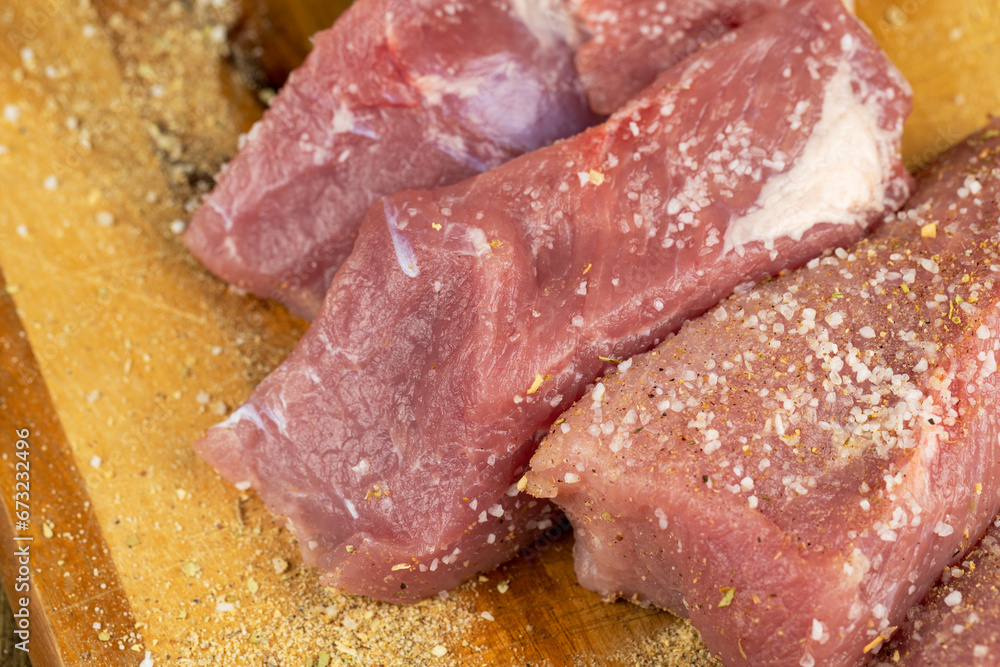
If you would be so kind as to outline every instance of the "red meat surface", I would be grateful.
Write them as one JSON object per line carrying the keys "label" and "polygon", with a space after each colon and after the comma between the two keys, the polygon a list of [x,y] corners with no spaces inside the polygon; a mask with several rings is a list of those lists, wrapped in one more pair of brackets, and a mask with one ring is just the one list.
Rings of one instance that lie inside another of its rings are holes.
{"label": "red meat surface", "polygon": [[315,315],[337,268],[351,251],[365,213],[378,198],[409,188],[430,188],[451,184],[584,129],[594,122],[573,67],[573,26],[555,4],[530,0],[359,0],[328,30],[316,34],[314,51],[291,77],[192,220],[184,240],[189,248],[210,270],[228,282],[261,296],[282,301],[295,313],[310,319]]}
{"label": "red meat surface", "polygon": [[973,551],[945,570],[942,580],[922,602],[909,610],[904,624],[872,664],[877,666],[900,665],[907,667],[988,667],[1000,663],[1000,518],[998,518]]}
{"label": "red meat surface", "polygon": [[827,248],[856,241],[865,228],[902,204],[912,184],[899,159],[899,137],[909,106],[909,89],[864,28],[834,0],[801,1],[729,35],[673,71],[601,126],[448,188],[398,193],[373,207],[362,226],[354,252],[338,272],[319,316],[288,360],[263,381],[246,404],[199,442],[197,450],[229,480],[256,488],[273,512],[287,516],[297,531],[306,562],[324,569],[329,583],[355,593],[406,603],[440,591],[509,558],[547,527],[551,508],[514,488],[542,434],[611,363],[648,349],[740,285],[804,263]]}
{"label": "red meat surface", "polygon": [[699,49],[733,29],[767,12],[784,6],[789,0],[582,0],[577,10],[578,20],[589,37],[581,46],[576,55],[577,70],[593,110],[601,114],[610,114],[654,81],[660,73],[672,67]]}
{"label": "red meat surface", "polygon": [[[906,620],[907,610],[924,597],[947,566],[959,562],[1000,510],[1000,417],[995,408],[1000,387],[996,356],[1000,350],[1000,169],[1000,122],[960,145],[920,181],[910,205],[867,239],[725,301],[657,347],[598,382],[541,444],[525,484],[529,493],[556,501],[576,528],[575,567],[581,584],[604,595],[659,605],[691,618],[709,647],[728,665],[858,665]],[[921,650],[938,656],[932,633],[921,628]],[[996,629],[994,607],[983,630]],[[975,594],[996,598],[996,589]]]}

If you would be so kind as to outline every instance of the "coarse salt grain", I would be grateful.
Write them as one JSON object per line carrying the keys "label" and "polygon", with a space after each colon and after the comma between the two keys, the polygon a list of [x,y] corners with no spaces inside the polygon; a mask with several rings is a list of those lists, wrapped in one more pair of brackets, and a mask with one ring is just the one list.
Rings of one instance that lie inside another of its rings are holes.
{"label": "coarse salt grain", "polygon": [[185,231],[186,227],[186,223],[182,220],[175,220],[171,222],[169,227],[172,233],[179,235]]}
{"label": "coarse salt grain", "polygon": [[487,611],[483,611],[480,615],[482,618],[488,621],[495,621],[495,617],[489,612]]}
{"label": "coarse salt grain", "polygon": [[596,402],[601,401],[605,393],[605,387],[602,382],[598,382],[595,386],[591,393],[592,400]]}
{"label": "coarse salt grain", "polygon": [[9,104],[4,107],[3,113],[5,120],[11,123],[16,123],[20,118],[20,110],[15,104]]}
{"label": "coarse salt grain", "polygon": [[958,605],[962,602],[962,593],[959,591],[953,591],[947,595],[944,599],[945,604],[950,607],[954,607]]}
{"label": "coarse salt grain", "polygon": [[91,466],[96,469],[101,466],[102,460],[99,456],[96,455],[91,458],[90,463]]}
{"label": "coarse salt grain", "polygon": [[946,523],[942,522],[938,522],[934,528],[934,532],[938,535],[942,537],[946,537],[954,533],[954,528],[950,525]]}
{"label": "coarse salt grain", "polygon": [[437,645],[432,648],[431,652],[434,656],[439,657],[444,657],[447,653],[447,648],[442,645]]}
{"label": "coarse salt grain", "polygon": [[50,191],[57,189],[59,184],[58,179],[54,176],[50,174],[43,182],[43,188]]}
{"label": "coarse salt grain", "polygon": [[227,32],[224,25],[219,24],[214,26],[210,29],[209,36],[211,41],[216,44],[223,44],[226,40]]}
{"label": "coarse salt grain", "polygon": [[106,211],[102,211],[97,213],[96,217],[97,223],[101,226],[105,227],[109,227],[114,224],[115,219],[114,215]]}

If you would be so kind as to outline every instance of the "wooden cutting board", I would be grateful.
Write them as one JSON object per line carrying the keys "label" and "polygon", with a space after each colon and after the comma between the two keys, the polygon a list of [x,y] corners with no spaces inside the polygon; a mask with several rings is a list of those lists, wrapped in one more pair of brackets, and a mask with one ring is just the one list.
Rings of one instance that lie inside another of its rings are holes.
{"label": "wooden cutting board", "polygon": [[[302,566],[294,540],[252,494],[242,495],[198,459],[189,447],[199,434],[243,401],[258,381],[291,350],[305,326],[279,307],[227,290],[184,251],[178,233],[218,166],[235,153],[237,137],[262,113],[259,100],[305,56],[310,32],[328,24],[340,8],[337,2],[246,0],[242,7],[206,1],[7,0],[0,9],[0,263],[5,281],[0,297],[0,544],[0,574],[16,611],[21,606],[14,546],[30,548],[30,649],[34,665],[138,665],[148,651],[154,665],[470,664],[503,665],[708,664],[711,660],[688,625],[667,614],[620,603],[609,606],[574,583],[570,535],[555,533],[531,554],[464,586],[450,596],[403,609],[323,590],[314,571]],[[906,157],[917,168],[1000,108],[1000,70],[995,67],[1000,21],[994,2],[859,1],[859,12],[914,85],[916,110],[907,128]],[[16,525],[17,432],[25,430],[30,474],[27,529]]]}

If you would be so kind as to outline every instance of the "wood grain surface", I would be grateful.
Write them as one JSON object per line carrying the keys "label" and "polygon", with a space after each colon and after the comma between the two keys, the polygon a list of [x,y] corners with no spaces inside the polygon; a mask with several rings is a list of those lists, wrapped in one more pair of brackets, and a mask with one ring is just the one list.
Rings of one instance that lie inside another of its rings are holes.
{"label": "wood grain surface", "polygon": [[[274,87],[307,52],[308,33],[330,22],[340,5],[316,0],[247,0],[243,7],[211,2],[96,0],[8,0],[0,13],[0,108],[13,103],[18,113],[0,120],[0,264],[8,282],[0,303],[0,339],[10,344],[0,359],[0,394],[8,403],[0,417],[1,548],[12,553],[13,430],[32,423],[32,558],[32,657],[36,665],[137,665],[148,650],[156,665],[484,664],[495,665],[708,664],[709,658],[690,627],[669,615],[622,603],[609,605],[577,585],[572,572],[571,536],[555,534],[532,553],[454,591],[451,597],[401,609],[322,589],[315,572],[302,566],[293,537],[252,495],[241,495],[192,454],[190,445],[203,430],[245,400],[256,383],[291,350],[305,326],[281,308],[228,290],[187,254],[173,229],[187,220],[219,165],[233,156],[238,136],[261,114],[261,88]],[[907,128],[905,153],[911,165],[918,168],[1000,108],[1000,76],[993,65],[1000,18],[985,1],[956,4],[938,0],[892,3],[859,0],[859,12],[914,85],[916,110]],[[14,563],[5,556],[0,572],[10,592]]]}
{"label": "wood grain surface", "polygon": [[[7,554],[16,549],[27,550],[26,563],[5,558],[0,571],[14,609],[28,608],[28,637],[30,651],[36,665],[58,664],[62,657],[71,663],[88,660],[91,655],[105,652],[101,632],[114,636],[121,650],[123,642],[140,643],[131,609],[104,540],[102,527],[92,511],[87,491],[74,463],[72,453],[60,426],[33,353],[1,276],[0,279],[0,348],[4,349],[0,361],[0,441],[12,444],[22,439],[30,445],[24,449],[6,448],[1,456],[4,520],[0,522],[0,541],[7,546]],[[24,488],[27,496],[23,501],[32,517],[16,529],[14,497],[16,466],[28,473]],[[112,651],[108,665],[133,664]],[[31,574],[28,578],[20,569],[22,563]],[[19,602],[27,596],[28,606]],[[28,453],[18,458],[17,451]]]}

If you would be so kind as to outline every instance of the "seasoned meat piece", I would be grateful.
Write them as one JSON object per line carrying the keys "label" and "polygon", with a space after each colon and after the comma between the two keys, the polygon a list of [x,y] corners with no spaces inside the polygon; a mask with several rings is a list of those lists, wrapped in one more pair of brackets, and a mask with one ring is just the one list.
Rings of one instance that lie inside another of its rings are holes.
{"label": "seasoned meat piece", "polygon": [[988,667],[1000,663],[1000,518],[998,518],[973,551],[945,570],[943,579],[920,604],[909,610],[904,624],[884,649],[876,665],[901,665],[905,667]]}
{"label": "seasoned meat piece", "polygon": [[593,122],[573,67],[573,23],[554,2],[530,0],[358,0],[330,30],[316,34],[314,51],[291,77],[193,219],[184,241],[214,274],[239,287],[284,302],[293,312],[311,319],[317,312],[335,271],[350,252],[367,209],[381,197],[408,188],[429,188],[451,184],[584,129]]}
{"label": "seasoned meat piece", "polygon": [[412,601],[447,588],[512,556],[547,526],[549,506],[526,497],[514,487],[544,431],[609,364],[654,346],[688,318],[714,306],[736,286],[806,262],[825,248],[857,240],[865,227],[905,201],[911,183],[898,158],[900,130],[909,106],[908,87],[862,26],[835,1],[803,1],[716,42],[597,128],[451,187],[429,192],[403,192],[373,207],[362,227],[354,252],[338,273],[319,316],[288,360],[260,385],[249,401],[197,445],[201,454],[231,480],[256,487],[272,510],[292,519],[308,562],[328,572],[327,581],[347,590],[389,600]]}
{"label": "seasoned meat piece", "polygon": [[530,494],[554,500],[568,514],[576,530],[576,571],[582,585],[603,595],[659,605],[691,618],[709,647],[728,664],[783,665],[857,665],[905,620],[907,610],[926,594],[947,564],[959,561],[1000,511],[1000,416],[994,408],[1000,391],[997,357],[1000,346],[1000,170],[1000,122],[962,144],[920,182],[909,207],[861,243],[809,263],[808,267],[728,299],[649,353],[630,360],[595,385],[541,445],[525,483]]}
{"label": "seasoned meat piece", "polygon": [[577,12],[578,20],[589,37],[581,46],[576,55],[577,68],[592,109],[599,114],[610,114],[654,81],[660,73],[672,67],[706,44],[710,43],[729,31],[767,12],[783,7],[789,0],[581,0]]}

